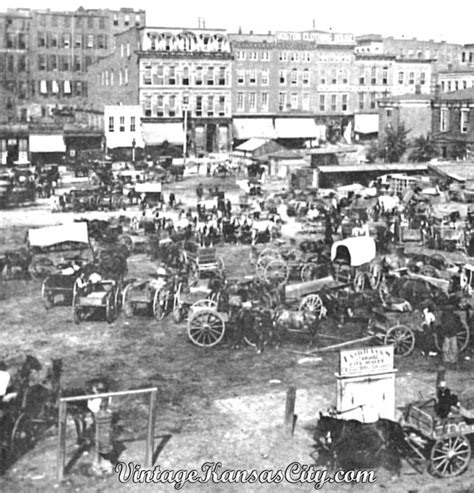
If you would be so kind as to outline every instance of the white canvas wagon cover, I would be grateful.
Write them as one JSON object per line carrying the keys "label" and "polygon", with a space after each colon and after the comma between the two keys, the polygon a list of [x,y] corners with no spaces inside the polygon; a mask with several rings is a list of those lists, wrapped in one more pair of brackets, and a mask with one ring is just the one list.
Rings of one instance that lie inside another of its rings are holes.
{"label": "white canvas wagon cover", "polygon": [[338,249],[344,249],[349,255],[351,267],[358,267],[371,261],[376,257],[376,247],[374,238],[367,236],[360,236],[358,237],[352,237],[341,240],[334,243],[331,248],[331,261],[334,261],[338,256]]}
{"label": "white canvas wagon cover", "polygon": [[65,242],[75,242],[88,244],[89,242],[87,222],[74,222],[74,223],[55,226],[44,227],[35,229],[29,229],[28,236],[30,246],[42,247],[46,247]]}

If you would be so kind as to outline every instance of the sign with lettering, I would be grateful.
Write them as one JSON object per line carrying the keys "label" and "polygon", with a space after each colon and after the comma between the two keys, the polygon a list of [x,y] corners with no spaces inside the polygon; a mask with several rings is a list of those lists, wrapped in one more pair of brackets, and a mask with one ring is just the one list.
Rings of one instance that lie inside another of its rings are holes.
{"label": "sign with lettering", "polygon": [[339,376],[342,377],[370,375],[393,370],[394,364],[394,348],[391,344],[390,346],[379,346],[356,349],[344,350],[340,350],[340,355]]}

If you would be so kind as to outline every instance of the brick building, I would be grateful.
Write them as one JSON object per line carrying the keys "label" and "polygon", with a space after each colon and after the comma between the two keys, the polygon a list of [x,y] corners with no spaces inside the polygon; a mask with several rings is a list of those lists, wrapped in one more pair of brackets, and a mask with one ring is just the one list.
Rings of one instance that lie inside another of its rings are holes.
{"label": "brick building", "polygon": [[103,113],[104,106],[122,103],[126,105],[139,105],[141,109],[141,125],[144,143],[148,146],[159,146],[166,142],[173,144],[183,144],[185,135],[189,151],[197,154],[231,149],[232,83],[232,57],[226,33],[219,29],[201,29],[145,27],[132,29],[116,36],[115,52],[101,61],[89,70],[89,80],[94,89],[90,94],[91,110]]}
{"label": "brick building", "polygon": [[467,89],[445,94],[441,93],[432,100],[432,131],[433,137],[439,149],[441,156],[445,158],[460,157],[460,155],[474,151],[474,88]]}

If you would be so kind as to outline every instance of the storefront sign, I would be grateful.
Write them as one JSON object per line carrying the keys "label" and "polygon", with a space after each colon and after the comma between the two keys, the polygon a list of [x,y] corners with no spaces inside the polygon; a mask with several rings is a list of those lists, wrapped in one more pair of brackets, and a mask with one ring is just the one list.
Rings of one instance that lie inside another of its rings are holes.
{"label": "storefront sign", "polygon": [[381,346],[347,350],[340,350],[340,356],[339,377],[362,376],[385,372],[393,370],[394,355],[393,346]]}

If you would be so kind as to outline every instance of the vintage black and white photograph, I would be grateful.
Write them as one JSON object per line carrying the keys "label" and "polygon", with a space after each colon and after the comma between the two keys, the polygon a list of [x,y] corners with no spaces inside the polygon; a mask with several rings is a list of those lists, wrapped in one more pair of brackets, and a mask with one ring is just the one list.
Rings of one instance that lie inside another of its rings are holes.
{"label": "vintage black and white photograph", "polygon": [[132,2],[78,0],[4,1],[0,7],[0,489],[4,493],[98,492],[308,492],[474,493],[474,384],[472,380],[474,353],[474,217],[474,2],[462,0],[444,4],[422,0],[389,2],[371,0],[328,2],[303,0]]}

